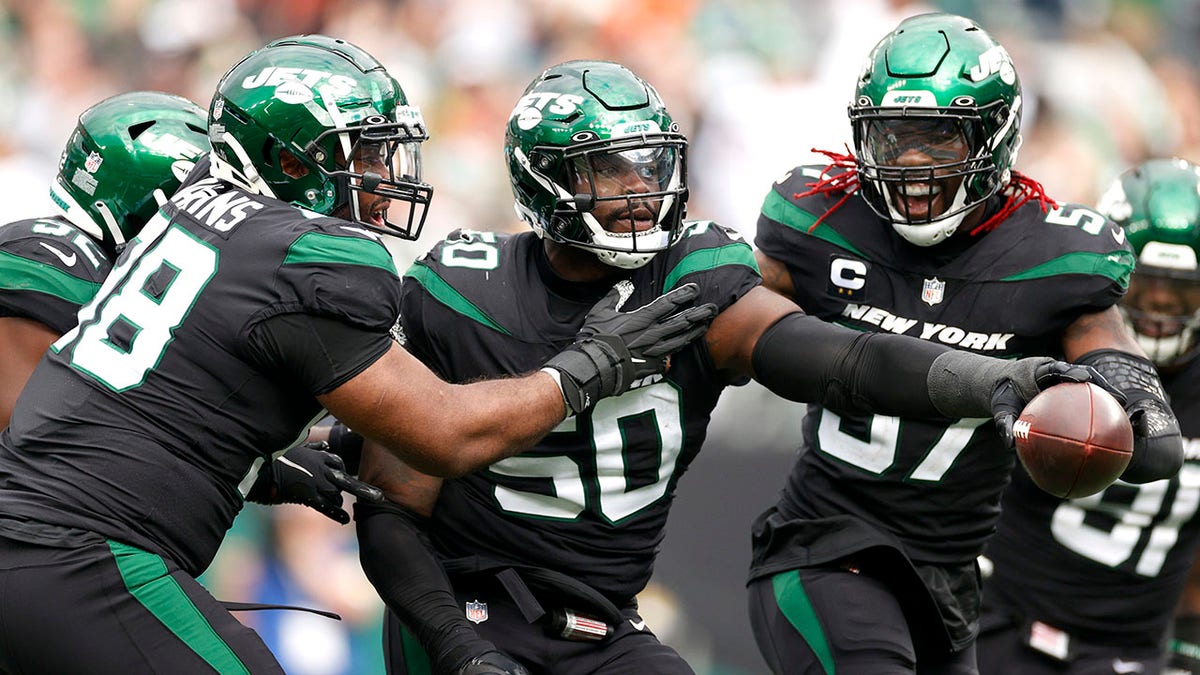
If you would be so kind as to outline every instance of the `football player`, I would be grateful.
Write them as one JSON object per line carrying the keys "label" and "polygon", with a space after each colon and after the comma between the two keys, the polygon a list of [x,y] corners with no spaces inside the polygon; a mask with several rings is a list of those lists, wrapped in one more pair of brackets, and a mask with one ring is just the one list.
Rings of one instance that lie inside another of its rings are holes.
{"label": "football player", "polygon": [[[204,111],[187,99],[165,93],[144,91],[113,96],[83,111],[61,157],[60,166],[49,191],[59,215],[10,223],[0,230],[0,337],[13,347],[0,356],[0,428],[7,426],[14,402],[40,358],[53,342],[75,325],[77,310],[94,296],[117,255],[176,190],[200,156],[210,151]],[[307,505],[344,524],[350,517],[342,507],[342,489],[364,498],[377,498],[378,491],[348,476],[341,458],[312,447],[298,446],[260,470],[260,482],[246,497],[262,503],[292,502]]]}
{"label": "football player", "polygon": [[[1189,456],[1178,476],[1141,484],[1121,481],[1088,498],[1060,500],[1038,489],[1021,469],[1014,472],[1012,484],[1005,493],[997,533],[986,549],[992,572],[986,580],[979,657],[982,673],[1157,673],[1163,670],[1168,631],[1200,540],[1200,458]],[[1151,160],[1120,175],[1098,204],[1098,210],[1121,225],[1137,256],[1137,264],[1120,307],[1140,344],[1161,372],[1163,385],[1186,438],[1200,438],[1200,361],[1196,361],[1200,303],[1200,166],[1178,159]]]}
{"label": "football player", "polygon": [[[389,333],[399,311],[399,277],[378,233],[416,236],[432,191],[420,178],[420,143],[426,138],[423,122],[396,82],[371,55],[342,40],[313,35],[278,40],[239,61],[219,82],[205,125],[213,149],[128,245],[96,294],[29,377],[0,445],[0,672],[282,672],[262,641],[211,597],[194,579],[208,564],[247,494],[278,498],[278,472],[259,468],[297,442],[327,409],[427,470],[450,476],[514,453],[557,425],[574,405],[612,395],[661,369],[670,350],[702,333],[714,310],[703,306],[681,310],[697,293],[690,286],[635,311],[618,311],[615,293],[594,307],[584,334],[542,363],[548,372],[465,386],[446,384],[392,342]],[[97,163],[89,154],[70,182],[85,185]],[[129,129],[131,135],[156,133],[155,124]]]}
{"label": "football player", "polygon": [[58,173],[51,184],[50,193],[57,215],[14,222],[0,228],[0,339],[8,346],[0,355],[0,428],[7,426],[15,401],[38,360],[54,341],[76,324],[76,311],[94,296],[118,252],[173,193],[196,160],[209,149],[203,110],[184,98],[156,92],[133,92],[108,98],[83,112],[61,156]]}
{"label": "football player", "polygon": [[[653,87],[621,65],[599,61],[569,61],[544,70],[524,91],[507,121],[505,151],[518,214],[533,228],[523,234],[457,231],[416,261],[405,276],[400,323],[408,350],[452,382],[527,372],[574,338],[593,303],[616,281],[636,304],[686,282],[698,285],[701,300],[721,309],[706,336],[673,355],[667,373],[641,379],[625,394],[581,408],[529,451],[450,481],[403,472],[388,454],[366,454],[362,475],[398,503],[356,505],[363,566],[393,612],[386,625],[391,672],[441,671],[444,660],[478,640],[497,645],[535,673],[691,673],[676,651],[660,642],[639,614],[635,598],[650,578],[677,483],[701,448],[712,411],[723,388],[755,378],[780,395],[855,410],[875,409],[914,416],[990,414],[998,382],[1006,420],[1031,391],[1066,378],[1087,377],[1087,371],[1045,358],[1012,363],[959,352],[922,340],[847,330],[804,315],[795,304],[762,287],[750,246],[717,222],[683,219],[687,190],[686,140]],[[403,561],[414,522],[424,527],[451,577],[454,596],[414,589]],[[1013,379],[1025,393],[1014,397]]]}
{"label": "football player", "polygon": [[[1009,53],[973,21],[949,14],[927,14],[907,18],[875,46],[859,76],[849,110],[856,155],[831,154],[831,166],[798,166],[766,195],[757,229],[758,259],[766,285],[823,319],[870,333],[910,335],[960,350],[1007,358],[1042,354],[1093,366],[1124,392],[1136,432],[1136,451],[1123,479],[1138,484],[1175,475],[1182,462],[1182,441],[1155,372],[1115,308],[1135,263],[1122,230],[1102,215],[1082,206],[1052,203],[1036,182],[1012,170],[1019,144],[1023,97]],[[801,452],[779,500],[754,523],[750,597],[751,623],[762,654],[777,673],[974,673],[980,590],[976,559],[995,526],[1002,492],[1014,466],[1014,455],[985,418],[975,415],[870,415],[839,405],[813,405],[803,421]]]}

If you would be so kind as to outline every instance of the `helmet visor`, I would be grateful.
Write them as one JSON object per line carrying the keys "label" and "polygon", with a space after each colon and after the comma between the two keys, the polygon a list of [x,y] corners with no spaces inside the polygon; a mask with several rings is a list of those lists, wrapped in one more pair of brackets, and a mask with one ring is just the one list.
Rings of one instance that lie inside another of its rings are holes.
{"label": "helmet visor", "polygon": [[663,218],[676,203],[682,186],[682,165],[680,148],[670,145],[645,145],[624,149],[617,148],[601,151],[595,151],[569,157],[567,183],[568,190],[575,195],[575,204],[582,211],[589,211],[606,233],[630,237],[630,250],[661,250],[667,243],[664,237],[641,237],[641,233],[662,232]]}
{"label": "helmet visor", "polygon": [[993,170],[988,154],[981,146],[982,133],[977,116],[952,114],[916,114],[898,115],[894,109],[870,108],[852,112],[860,178],[866,188],[863,195],[876,212],[898,223],[923,224],[942,220],[962,213],[980,201],[967,199],[966,186],[976,175]]}

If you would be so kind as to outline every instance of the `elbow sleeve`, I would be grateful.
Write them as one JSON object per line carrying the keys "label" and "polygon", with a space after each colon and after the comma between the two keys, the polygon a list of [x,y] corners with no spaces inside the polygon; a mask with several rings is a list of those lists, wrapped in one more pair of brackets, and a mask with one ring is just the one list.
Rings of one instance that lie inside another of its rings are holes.
{"label": "elbow sleeve", "polygon": [[785,316],[765,331],[756,344],[751,358],[756,380],[776,394],[794,401],[819,403],[832,409],[850,413],[873,413],[913,417],[938,417],[942,415],[930,399],[928,379],[934,360],[950,349],[913,338],[883,333],[858,332],[797,312]]}

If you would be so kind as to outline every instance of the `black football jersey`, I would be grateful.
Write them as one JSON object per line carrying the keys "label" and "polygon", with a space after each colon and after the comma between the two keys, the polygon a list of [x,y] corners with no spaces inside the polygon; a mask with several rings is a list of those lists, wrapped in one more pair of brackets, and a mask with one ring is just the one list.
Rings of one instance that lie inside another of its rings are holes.
{"label": "black football jersey", "polygon": [[13,222],[0,227],[0,316],[19,317],[35,320],[61,333],[65,333],[77,323],[76,314],[81,306],[93,298],[111,267],[107,254],[88,236],[62,217],[48,217]]}
{"label": "black football jersey", "polygon": [[294,445],[323,412],[313,393],[288,376],[303,364],[266,362],[261,350],[250,350],[247,335],[257,322],[278,314],[299,312],[338,319],[385,337],[399,312],[400,276],[379,237],[347,222],[303,211],[273,199],[251,195],[210,177],[202,162],[168,204],[130,244],[92,302],[80,310],[80,324],[54,344],[51,356],[36,369],[16,407],[10,427],[0,438],[0,514],[92,531],[173,559],[189,573],[199,574],[208,564],[243,502],[243,495],[262,462]]}
{"label": "black football jersey", "polygon": [[[440,552],[448,558],[480,554],[502,562],[553,569],[585,582],[620,604],[629,600],[648,583],[677,482],[701,447],[712,411],[724,386],[701,339],[672,356],[668,373],[637,382],[625,395],[601,400],[585,413],[569,417],[531,450],[445,484],[433,514],[432,534]],[[433,248],[405,273],[401,318],[408,349],[445,378],[457,382],[535,371],[573,340],[589,310],[613,285],[561,282],[550,269],[534,232],[514,235],[459,231]],[[761,282],[750,246],[716,223],[690,221],[680,242],[628,276],[634,290],[623,307],[632,309],[683,283],[696,282],[701,290],[697,304],[713,302],[723,310]]]}
{"label": "black football jersey", "polygon": [[[993,231],[966,243],[953,240],[927,249],[907,243],[857,195],[830,212],[843,193],[802,196],[821,173],[818,167],[799,167],[777,183],[764,201],[755,243],[763,252],[786,265],[802,308],[823,319],[856,329],[906,335],[994,357],[1061,356],[1063,329],[1082,314],[1111,307],[1123,293],[1135,260],[1120,229],[1096,212],[1073,204],[1042,211],[1035,200],[1020,207]],[[917,564],[963,565],[973,561],[994,529],[1003,492],[1014,464],[1014,453],[1005,449],[990,419],[902,419],[880,415],[849,415],[811,405],[803,425],[803,449],[776,508],[784,519],[818,520],[848,514],[900,544]],[[820,564],[846,555],[846,541],[820,542],[787,553],[795,564]]]}
{"label": "black football jersey", "polygon": [[1022,469],[1015,470],[1012,484],[1006,492],[997,533],[985,552],[995,571],[985,585],[985,600],[1020,616],[1041,621],[1091,643],[1161,648],[1200,541],[1200,518],[1196,517],[1200,501],[1200,360],[1193,360],[1181,371],[1164,375],[1163,381],[1185,438],[1186,462],[1176,477],[1143,484],[1131,484],[1119,481],[1097,495],[1062,501],[1039,489]]}

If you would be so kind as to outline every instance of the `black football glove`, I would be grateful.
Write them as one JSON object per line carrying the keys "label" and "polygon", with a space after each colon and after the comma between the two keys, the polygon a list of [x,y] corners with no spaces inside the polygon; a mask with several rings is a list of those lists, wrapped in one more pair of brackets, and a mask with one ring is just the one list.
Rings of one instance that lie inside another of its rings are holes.
{"label": "black football glove", "polygon": [[622,394],[637,379],[666,370],[667,357],[703,335],[718,311],[712,303],[686,309],[681,309],[697,297],[700,289],[693,283],[685,284],[632,311],[622,312],[620,308],[633,289],[629,281],[621,281],[589,311],[575,342],[545,364],[556,371],[566,404],[573,413],[582,412],[602,398]]}
{"label": "black football glove", "polygon": [[1010,375],[1002,379],[993,392],[991,403],[994,421],[1006,448],[1015,449],[1014,424],[1027,403],[1041,391],[1057,384],[1090,382],[1102,388],[1124,405],[1126,398],[1124,394],[1110,385],[1106,379],[1091,366],[1073,364],[1048,358],[1031,357],[1011,362]]}
{"label": "black football glove", "polygon": [[310,443],[293,448],[263,467],[247,496],[248,501],[265,504],[293,503],[307,506],[342,524],[348,524],[351,516],[342,508],[344,491],[364,501],[381,502],[384,496],[380,490],[347,474],[342,458],[321,449],[325,443]]}
{"label": "black football glove", "polygon": [[455,671],[455,675],[529,675],[529,671],[523,666],[499,651],[491,651],[474,658]]}

